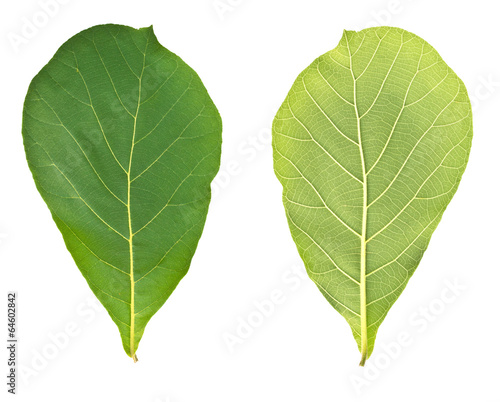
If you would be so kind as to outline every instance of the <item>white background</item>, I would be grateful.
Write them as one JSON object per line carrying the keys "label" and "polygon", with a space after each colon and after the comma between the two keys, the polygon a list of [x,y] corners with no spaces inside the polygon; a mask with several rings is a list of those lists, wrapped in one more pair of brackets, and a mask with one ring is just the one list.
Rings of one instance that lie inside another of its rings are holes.
{"label": "white background", "polygon": [[[493,0],[458,1],[394,0],[335,1],[329,0],[201,0],[151,1],[60,0],[49,16],[39,0],[5,2],[0,20],[2,61],[0,68],[2,130],[0,150],[0,305],[5,303],[8,289],[19,292],[19,362],[23,367],[16,398],[20,401],[139,401],[143,402],[350,401],[467,401],[498,402],[499,360],[499,247],[498,168],[500,92],[499,7]],[[160,43],[179,55],[200,74],[225,123],[222,164],[206,226],[190,270],[166,304],[150,321],[138,351],[139,363],[135,364],[124,353],[116,326],[96,300],[75,265],[32,180],[24,155],[21,133],[22,104],[30,81],[66,39],[93,25],[113,22],[139,28],[153,24]],[[446,212],[415,275],[379,330],[376,349],[365,369],[358,368],[359,353],[346,321],[331,307],[307,277],[289,232],[281,202],[281,188],[273,173],[269,131],[273,117],[298,73],[317,57],[336,46],[344,28],[354,30],[376,25],[392,25],[407,29],[426,39],[465,82],[474,105],[474,138],[470,161],[456,196]],[[250,318],[254,328],[231,349],[224,339]],[[280,303],[264,319],[255,305],[281,292]],[[5,307],[0,307],[0,341],[6,336]],[[23,27],[34,20],[39,26],[34,34],[26,36]],[[6,357],[0,361],[1,384],[6,384]],[[14,35],[25,38],[18,47],[11,44]],[[1,385],[0,401],[10,397]],[[402,337],[408,339],[402,347],[394,344]]]}

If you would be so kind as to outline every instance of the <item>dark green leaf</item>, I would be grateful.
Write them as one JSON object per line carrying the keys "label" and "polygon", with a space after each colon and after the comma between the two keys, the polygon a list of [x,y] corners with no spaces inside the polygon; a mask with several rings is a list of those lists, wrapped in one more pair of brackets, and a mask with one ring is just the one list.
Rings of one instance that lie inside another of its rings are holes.
{"label": "dark green leaf", "polygon": [[23,135],[28,162],[38,189],[48,206],[69,250],[88,284],[107,310],[119,329],[125,351],[133,358],[148,321],[165,302],[187,271],[203,229],[210,200],[210,183],[219,169],[222,127],[219,114],[197,74],[177,56],[160,45],[151,28],[136,29],[117,25],[101,25],[81,32],[66,42],[33,80],[26,96],[23,119]]}

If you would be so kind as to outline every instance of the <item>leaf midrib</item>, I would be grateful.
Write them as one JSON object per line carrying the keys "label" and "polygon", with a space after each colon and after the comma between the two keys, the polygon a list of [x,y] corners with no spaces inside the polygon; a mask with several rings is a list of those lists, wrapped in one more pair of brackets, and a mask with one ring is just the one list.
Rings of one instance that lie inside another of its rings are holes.
{"label": "leaf midrib", "polygon": [[[356,114],[358,142],[362,172],[362,188],[363,192],[362,219],[362,229],[360,239],[361,246],[360,257],[360,325],[361,333],[360,346],[361,356],[360,366],[364,366],[365,362],[368,357],[368,330],[367,319],[366,264],[366,254],[367,244],[370,239],[367,240],[368,193],[367,192],[368,183],[367,182],[369,173],[373,169],[374,165],[367,171],[364,155],[361,132],[361,120],[371,109],[379,97],[393,67],[405,43],[402,35],[400,47],[388,71],[374,100],[368,109],[360,116],[357,101],[357,81],[362,76],[369,66],[374,58],[385,36],[379,39],[377,47],[368,64],[359,77],[355,77],[353,69],[353,55],[351,51],[346,31],[345,33],[346,43],[349,55],[349,68],[353,81],[353,104]],[[398,121],[404,108],[402,108],[396,122]],[[409,87],[405,96],[405,102],[409,91]],[[416,77],[416,73],[412,80]]]}
{"label": "leaf midrib", "polygon": [[361,123],[357,102],[357,81],[354,75],[352,64],[352,55],[347,36],[345,33],[347,47],[349,54],[349,68],[353,81],[353,100],[357,123],[358,144],[362,169],[362,179],[363,199],[362,228],[360,241],[361,245],[360,262],[360,317],[361,337],[360,342],[362,358],[361,356],[360,366],[364,366],[367,356],[368,351],[367,316],[366,285],[366,238],[367,216],[367,176],[362,143],[360,121]]}
{"label": "leaf midrib", "polygon": [[133,116],[134,122],[128,171],[126,172],[127,180],[127,211],[129,231],[129,236],[128,240],[129,246],[130,272],[129,270],[130,286],[130,336],[129,334],[130,342],[129,346],[130,350],[130,355],[135,363],[138,361],[135,351],[135,289],[134,266],[133,238],[134,234],[132,227],[131,210],[131,176],[133,153],[134,149],[138,115],[141,103],[141,99],[142,79],[145,67],[145,60],[150,37],[148,36],[145,49],[143,55],[143,66],[138,81],[138,98],[135,116]]}

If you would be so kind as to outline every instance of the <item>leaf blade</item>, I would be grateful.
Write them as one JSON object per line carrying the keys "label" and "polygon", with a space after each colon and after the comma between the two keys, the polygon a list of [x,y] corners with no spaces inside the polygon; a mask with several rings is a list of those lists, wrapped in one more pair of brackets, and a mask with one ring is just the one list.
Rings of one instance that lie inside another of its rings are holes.
{"label": "leaf blade", "polygon": [[338,47],[317,59],[298,76],[273,122],[274,170],[283,187],[283,199],[291,232],[309,275],[333,307],[341,313],[350,325],[362,356],[362,366],[373,350],[377,330],[389,309],[401,293],[418,264],[434,230],[457,187],[468,159],[472,134],[472,120],[470,106],[465,86],[428,43],[415,35],[397,28],[381,27],[355,32],[345,32]]}
{"label": "leaf blade", "polygon": [[210,200],[210,183],[219,168],[221,136],[221,119],[216,108],[197,74],[178,57],[160,45],[151,28],[136,29],[115,25],[102,25],[85,30],[67,41],[33,80],[27,94],[23,115],[23,134],[27,158],[38,189],[48,206],[69,250],[90,287],[106,308],[120,331],[124,349],[135,361],[135,353],[147,322],[165,302],[187,271],[203,229]]}

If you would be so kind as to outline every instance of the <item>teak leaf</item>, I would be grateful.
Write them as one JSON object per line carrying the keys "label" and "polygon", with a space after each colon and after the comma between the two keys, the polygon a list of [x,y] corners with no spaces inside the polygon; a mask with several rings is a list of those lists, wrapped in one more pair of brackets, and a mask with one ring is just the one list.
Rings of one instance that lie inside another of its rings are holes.
{"label": "teak leaf", "polygon": [[411,33],[398,28],[381,27],[355,32],[345,32],[338,46],[317,59],[298,76],[273,122],[274,170],[283,187],[283,200],[291,233],[310,277],[329,302],[349,323],[361,353],[361,366],[372,353],[377,330],[392,305],[400,295],[417,266],[444,211],[456,190],[467,163],[472,137],[472,115],[470,102],[464,84],[426,41]]}
{"label": "teak leaf", "polygon": [[135,360],[137,348],[147,323],[164,303],[187,271],[203,229],[210,200],[210,183],[219,169],[222,125],[219,114],[197,74],[177,56],[160,45],[151,28],[136,29],[118,25],[101,25],[85,30],[68,40],[32,81],[26,97],[23,116],[23,134],[26,154],[37,188],[48,206],[70,252],[92,290],[107,310],[119,329],[125,351]]}

